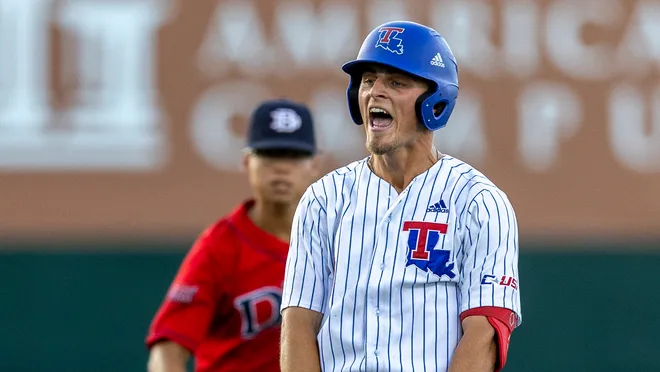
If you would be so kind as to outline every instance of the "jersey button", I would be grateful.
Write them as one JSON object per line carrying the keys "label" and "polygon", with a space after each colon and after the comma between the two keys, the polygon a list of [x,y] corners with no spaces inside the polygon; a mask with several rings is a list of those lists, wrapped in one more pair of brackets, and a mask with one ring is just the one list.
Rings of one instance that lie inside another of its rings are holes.
{"label": "jersey button", "polygon": [[380,314],[380,310],[377,308],[375,312],[376,316],[379,316]]}
{"label": "jersey button", "polygon": [[376,350],[378,349],[374,350],[374,355],[377,356],[378,356],[378,350]]}

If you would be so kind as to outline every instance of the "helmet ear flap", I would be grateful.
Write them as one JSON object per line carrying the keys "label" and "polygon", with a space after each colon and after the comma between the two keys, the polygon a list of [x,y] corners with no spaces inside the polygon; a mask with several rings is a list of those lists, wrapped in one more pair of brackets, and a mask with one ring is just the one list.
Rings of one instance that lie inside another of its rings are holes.
{"label": "helmet ear flap", "polygon": [[418,97],[415,103],[415,109],[418,121],[428,128],[428,126],[426,122],[423,117],[423,108],[429,98],[430,97],[435,93],[433,89],[429,89]]}
{"label": "helmet ear flap", "polygon": [[349,112],[351,117],[355,124],[359,125],[363,124],[361,115],[359,107],[359,83],[357,83],[358,80],[355,75],[351,75],[349,85],[347,89],[347,96]]}
{"label": "helmet ear flap", "polygon": [[458,87],[452,85],[440,86],[435,90],[430,90],[423,94],[417,99],[415,107],[418,118],[424,125],[428,129],[432,131],[442,128],[446,125],[454,109],[458,92]]}

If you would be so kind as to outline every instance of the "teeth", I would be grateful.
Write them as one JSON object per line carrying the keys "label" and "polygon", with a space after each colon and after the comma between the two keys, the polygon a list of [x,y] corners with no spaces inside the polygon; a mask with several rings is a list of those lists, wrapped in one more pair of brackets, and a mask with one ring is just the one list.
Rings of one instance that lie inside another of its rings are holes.
{"label": "teeth", "polygon": [[370,111],[370,113],[378,113],[389,114],[386,110],[379,108],[371,108]]}

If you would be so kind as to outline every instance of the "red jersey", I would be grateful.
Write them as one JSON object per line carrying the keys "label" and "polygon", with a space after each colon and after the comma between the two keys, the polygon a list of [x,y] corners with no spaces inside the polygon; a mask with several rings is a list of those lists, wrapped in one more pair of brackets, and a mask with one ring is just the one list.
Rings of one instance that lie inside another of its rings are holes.
{"label": "red jersey", "polygon": [[260,229],[249,219],[247,212],[253,205],[254,201],[247,201],[202,233],[184,259],[174,280],[150,327],[146,341],[148,348],[159,340],[168,339],[186,347],[196,356],[196,371],[279,371],[280,309],[283,282],[288,243]]}

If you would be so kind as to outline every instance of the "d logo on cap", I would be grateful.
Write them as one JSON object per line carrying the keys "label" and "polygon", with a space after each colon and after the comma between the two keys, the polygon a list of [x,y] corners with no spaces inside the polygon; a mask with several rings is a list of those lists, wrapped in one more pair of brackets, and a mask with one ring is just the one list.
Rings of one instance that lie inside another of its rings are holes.
{"label": "d logo on cap", "polygon": [[270,115],[272,119],[270,127],[273,130],[280,133],[291,133],[297,130],[301,127],[302,123],[302,119],[294,110],[286,108],[280,108],[271,112]]}

